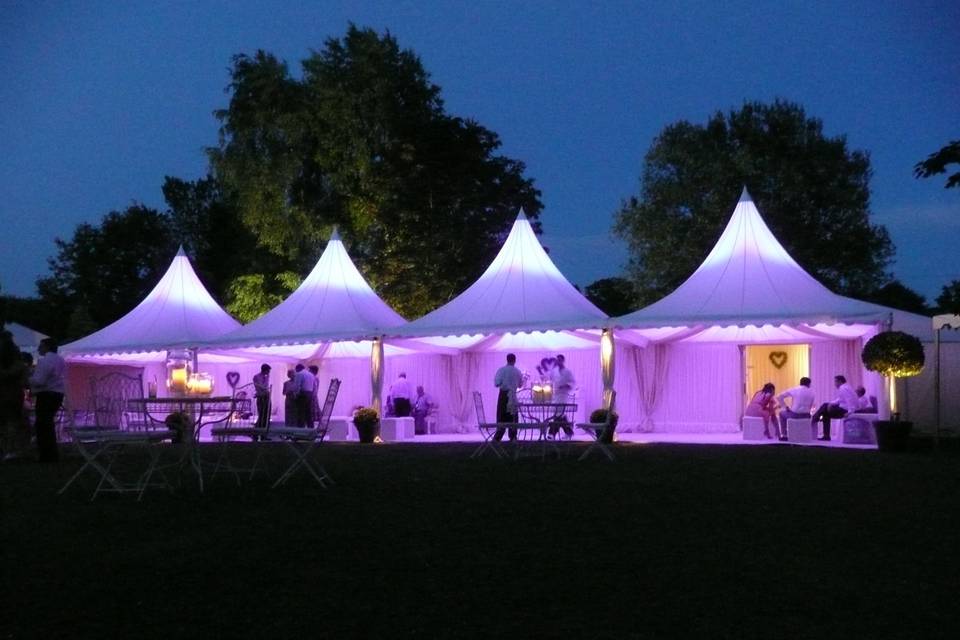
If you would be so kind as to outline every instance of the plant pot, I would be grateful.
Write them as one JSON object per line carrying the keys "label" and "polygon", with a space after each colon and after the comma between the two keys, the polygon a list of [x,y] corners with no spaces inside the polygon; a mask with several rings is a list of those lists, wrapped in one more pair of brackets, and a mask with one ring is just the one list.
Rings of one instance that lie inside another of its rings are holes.
{"label": "plant pot", "polygon": [[369,423],[354,423],[361,443],[373,443],[379,433],[380,425],[379,421]]}
{"label": "plant pot", "polygon": [[898,421],[882,420],[875,423],[878,450],[885,451],[897,452],[906,450],[913,423],[908,421]]}

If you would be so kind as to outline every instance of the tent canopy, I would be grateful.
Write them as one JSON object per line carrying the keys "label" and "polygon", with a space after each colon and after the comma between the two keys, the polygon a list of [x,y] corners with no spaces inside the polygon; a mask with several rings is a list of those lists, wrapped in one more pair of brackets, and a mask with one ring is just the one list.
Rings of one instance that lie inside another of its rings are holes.
{"label": "tent canopy", "polygon": [[553,346],[572,342],[570,336],[561,337],[554,335],[564,330],[600,329],[608,317],[589,301],[567,281],[540,244],[522,209],[499,253],[478,280],[454,299],[425,316],[387,333],[391,337],[447,337],[456,336],[464,338],[448,344],[468,349],[484,340],[484,336],[538,332],[547,333],[536,341],[541,344],[548,343]]}
{"label": "tent canopy", "polygon": [[65,357],[101,356],[113,354],[134,354],[164,351],[177,348],[196,348],[238,327],[239,323],[223,310],[210,295],[196,275],[184,250],[180,247],[168,270],[155,287],[135,308],[118,320],[97,332],[63,346],[60,351]]}
{"label": "tent canopy", "polygon": [[656,341],[765,342],[770,343],[852,338],[874,331],[878,324],[899,318],[906,322],[913,316],[877,305],[834,294],[810,275],[791,257],[765,224],[745,187],[731,218],[716,244],[703,262],[687,280],[666,297],[636,312],[612,319],[611,325],[621,329],[633,329],[638,337]]}
{"label": "tent canopy", "polygon": [[18,323],[13,322],[5,324],[3,328],[11,333],[14,342],[19,349],[23,351],[35,354],[39,345],[40,341],[48,337],[48,336]]}
{"label": "tent canopy", "polygon": [[[211,347],[226,348],[258,348],[255,353],[267,355],[276,351],[278,355],[306,358],[320,356],[323,343],[342,341],[356,341],[380,335],[390,329],[404,324],[405,320],[377,296],[359,272],[347,253],[338,233],[334,231],[322,255],[309,275],[286,300],[256,320],[211,342]],[[265,347],[298,346],[305,348],[272,350]],[[326,357],[336,357],[335,350]]]}

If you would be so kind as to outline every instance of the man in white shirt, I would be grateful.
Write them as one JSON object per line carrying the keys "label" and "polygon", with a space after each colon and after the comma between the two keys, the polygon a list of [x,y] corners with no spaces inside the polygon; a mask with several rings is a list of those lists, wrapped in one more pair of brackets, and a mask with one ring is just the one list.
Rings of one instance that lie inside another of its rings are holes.
{"label": "man in white shirt", "polygon": [[858,402],[856,410],[856,413],[877,413],[877,410],[869,396],[867,396],[865,388],[859,385],[856,389],[856,394],[858,398]]}
{"label": "man in white shirt", "polygon": [[[522,374],[515,365],[516,357],[512,352],[506,355],[506,365],[498,369],[494,378],[494,386],[499,389],[497,405],[497,423],[517,423],[517,389],[522,385]],[[501,427],[496,430],[494,440],[501,441],[506,428]],[[515,440],[517,436],[517,430],[513,428],[509,430],[509,440]]]}
{"label": "man in white shirt", "polygon": [[[552,401],[557,404],[564,404],[568,402],[575,384],[574,374],[565,365],[565,357],[561,354],[556,356],[556,366],[551,371]],[[565,414],[562,410],[558,410],[558,415],[551,422],[549,433],[551,437],[555,437],[561,427],[569,439],[573,437],[573,428],[566,419]]]}
{"label": "man in white shirt", "polygon": [[39,358],[30,381],[32,392],[36,400],[35,409],[35,429],[40,463],[56,463],[59,459],[55,427],[55,417],[61,406],[64,398],[66,365],[64,359],[57,353],[58,345],[52,338],[46,338],[39,343],[38,350]]}
{"label": "man in white shirt", "polygon": [[316,388],[316,379],[310,371],[302,364],[297,364],[295,368],[294,385],[296,392],[297,422],[297,426],[301,428],[312,428],[312,402],[315,386]]}
{"label": "man in white shirt", "polygon": [[823,423],[823,436],[817,439],[823,441],[830,441],[830,420],[836,418],[843,418],[849,413],[855,411],[857,406],[857,397],[855,391],[846,381],[845,376],[838,375],[834,378],[838,393],[837,398],[831,402],[822,404],[818,410],[812,416],[811,423],[814,427],[821,419]]}
{"label": "man in white shirt", "polygon": [[[780,427],[779,438],[782,442],[787,440],[787,420],[793,418],[809,419],[814,402],[814,394],[810,387],[812,380],[808,377],[802,377],[799,382],[799,386],[791,388],[776,396],[781,409],[779,420]],[[792,404],[788,407],[785,402],[786,397],[792,398]]]}
{"label": "man in white shirt", "polygon": [[389,393],[393,403],[394,415],[398,417],[409,417],[411,412],[411,396],[412,396],[410,384],[407,380],[406,373],[401,372],[397,380],[390,387]]}

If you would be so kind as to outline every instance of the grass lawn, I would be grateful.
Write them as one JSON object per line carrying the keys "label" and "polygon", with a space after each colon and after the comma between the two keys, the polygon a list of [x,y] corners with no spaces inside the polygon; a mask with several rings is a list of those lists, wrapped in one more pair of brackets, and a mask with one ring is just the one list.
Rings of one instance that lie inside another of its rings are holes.
{"label": "grass lawn", "polygon": [[622,445],[614,465],[602,460],[469,460],[472,444],[370,446],[325,444],[324,463],[338,484],[324,491],[303,474],[275,491],[263,476],[238,488],[228,476],[217,476],[202,496],[194,487],[148,492],[140,504],[131,496],[104,496],[90,504],[88,487],[73,486],[63,497],[54,494],[80,459],[68,456],[58,470],[26,462],[0,465],[0,638],[301,638],[599,637],[606,638],[957,637],[960,624],[960,456],[955,451],[898,454],[784,446]]}

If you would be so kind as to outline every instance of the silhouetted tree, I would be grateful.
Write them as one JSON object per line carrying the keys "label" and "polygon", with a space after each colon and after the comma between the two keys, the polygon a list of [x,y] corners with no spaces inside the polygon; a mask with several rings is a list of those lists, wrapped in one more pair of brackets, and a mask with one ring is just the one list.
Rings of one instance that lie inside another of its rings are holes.
{"label": "silhouetted tree", "polygon": [[943,286],[940,294],[936,299],[939,313],[960,314],[960,280],[954,280]]}
{"label": "silhouetted tree", "polygon": [[585,294],[588,299],[605,313],[611,316],[618,316],[627,314],[637,309],[635,302],[636,295],[633,283],[629,279],[618,277],[599,279],[587,286]]}
{"label": "silhouetted tree", "polygon": [[630,252],[629,273],[638,291],[638,303],[647,304],[670,292],[692,273],[713,246],[727,222],[743,186],[747,186],[769,226],[791,255],[819,280],[839,293],[858,295],[879,288],[890,278],[886,271],[895,250],[885,227],[870,223],[869,206],[870,161],[867,152],[848,150],[845,137],[825,137],[821,120],[808,117],[801,106],[779,100],[773,104],[751,103],[726,114],[718,112],[703,125],[682,121],[668,126],[658,135],[644,158],[640,194],[625,201],[616,215],[614,232],[626,241]]}
{"label": "silhouetted tree", "polygon": [[[953,164],[960,165],[960,140],[950,142],[950,143],[931,155],[925,160],[915,165],[915,176],[919,178],[926,178],[947,172],[947,166]],[[950,175],[949,175],[945,184],[945,188],[952,188],[960,186],[960,170]]]}

